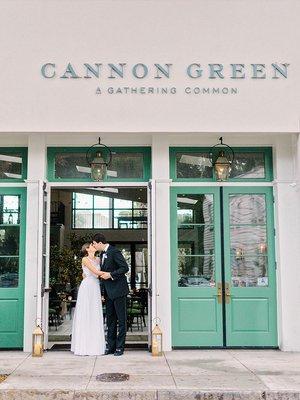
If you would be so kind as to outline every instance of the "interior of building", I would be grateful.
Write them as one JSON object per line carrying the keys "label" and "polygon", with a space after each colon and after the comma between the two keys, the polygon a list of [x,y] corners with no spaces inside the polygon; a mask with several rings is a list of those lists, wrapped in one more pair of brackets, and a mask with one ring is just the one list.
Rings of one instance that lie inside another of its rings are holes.
{"label": "interior of building", "polygon": [[[72,187],[74,188],[56,188],[51,190],[51,222],[50,245],[50,279],[49,310],[49,349],[68,349],[70,345],[72,324],[78,290],[82,277],[80,250],[83,244],[92,240],[94,234],[99,232],[103,233],[110,244],[119,248],[128,263],[129,269],[127,279],[130,291],[127,300],[127,339],[126,346],[131,347],[147,347],[148,339],[148,259],[147,226],[147,189],[143,187],[116,187],[94,188]],[[105,303],[103,299],[103,310],[105,322]]]}

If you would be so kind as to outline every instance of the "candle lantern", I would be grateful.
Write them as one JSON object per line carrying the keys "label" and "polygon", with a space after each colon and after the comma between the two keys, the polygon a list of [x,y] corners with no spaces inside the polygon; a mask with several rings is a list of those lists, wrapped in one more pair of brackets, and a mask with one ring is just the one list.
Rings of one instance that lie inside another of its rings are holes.
{"label": "candle lantern", "polygon": [[152,331],[152,356],[162,356],[162,332],[157,322],[158,318],[155,318],[156,322],[155,321],[155,326]]}
{"label": "candle lantern", "polygon": [[[217,181],[225,181],[229,178],[233,161],[234,161],[234,152],[232,148],[223,142],[223,138],[220,136],[219,141],[221,142],[213,146],[210,150],[209,155],[211,164],[214,168],[215,174]],[[216,153],[217,148],[220,150]]]}
{"label": "candle lantern", "polygon": [[[99,137],[98,143],[95,144],[88,149],[86,155],[87,162],[91,169],[91,176],[92,180],[97,181],[102,181],[106,179],[107,173],[107,168],[111,161],[112,157],[112,153],[110,149],[105,145],[101,143],[101,139]],[[105,157],[104,152],[100,151],[100,149],[108,153],[108,157]]]}
{"label": "candle lantern", "polygon": [[33,333],[32,346],[32,356],[35,357],[41,357],[43,356],[44,346],[44,333],[40,326],[38,325],[35,329]]}

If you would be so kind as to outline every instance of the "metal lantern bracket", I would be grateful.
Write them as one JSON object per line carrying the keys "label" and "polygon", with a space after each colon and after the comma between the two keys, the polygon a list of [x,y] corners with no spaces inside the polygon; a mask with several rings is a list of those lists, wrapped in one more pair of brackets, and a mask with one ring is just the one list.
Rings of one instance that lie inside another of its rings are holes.
{"label": "metal lantern bracket", "polygon": [[[209,152],[209,159],[211,163],[212,166],[214,166],[219,155],[219,153],[214,152],[214,149],[220,149],[221,152],[223,150],[225,153],[226,151],[226,156],[228,159],[230,164],[232,164],[234,160],[235,156],[234,151],[230,146],[224,143],[223,142],[223,137],[220,137],[219,139],[220,143],[215,144],[217,145],[212,146]],[[229,155],[230,153],[230,157]]]}
{"label": "metal lantern bracket", "polygon": [[93,157],[93,150],[96,150],[96,152],[101,150],[101,148],[107,150],[109,155],[109,160],[103,164],[107,165],[105,166],[109,166],[112,160],[112,152],[109,147],[101,143],[101,139],[99,136],[98,141],[99,142],[93,145],[87,150],[86,155],[86,160],[89,166],[91,166]]}

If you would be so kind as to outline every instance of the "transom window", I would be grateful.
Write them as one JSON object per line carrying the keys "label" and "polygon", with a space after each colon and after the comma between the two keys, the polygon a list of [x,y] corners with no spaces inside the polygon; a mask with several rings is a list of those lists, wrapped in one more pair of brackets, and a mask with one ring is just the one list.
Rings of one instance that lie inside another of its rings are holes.
{"label": "transom window", "polygon": [[[179,181],[193,181],[197,180],[208,181],[215,181],[216,179],[209,157],[209,148],[178,148],[170,148],[170,167],[171,179]],[[235,156],[231,170],[229,180],[234,181],[247,181],[251,180],[260,181],[270,181],[273,179],[272,172],[272,148],[234,148]]]}
{"label": "transom window", "polygon": [[[150,175],[151,149],[146,147],[130,147],[126,148],[122,147],[111,148],[112,154],[112,158],[111,163],[108,167],[106,181],[149,181]],[[86,155],[87,148],[62,147],[60,148],[48,148],[48,179],[51,181],[92,181],[90,167],[87,162]]]}
{"label": "transom window", "polygon": [[140,201],[135,201],[107,196],[87,194],[83,193],[73,192],[72,223],[72,229],[147,229],[147,204]]}
{"label": "transom window", "polygon": [[14,182],[19,181],[23,181],[27,176],[27,148],[0,148],[0,180]]}

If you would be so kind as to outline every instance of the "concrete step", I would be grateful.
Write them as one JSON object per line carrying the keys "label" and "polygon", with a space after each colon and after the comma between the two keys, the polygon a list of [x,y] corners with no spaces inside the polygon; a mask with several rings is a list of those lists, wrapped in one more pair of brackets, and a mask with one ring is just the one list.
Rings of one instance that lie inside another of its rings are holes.
{"label": "concrete step", "polygon": [[84,390],[80,391],[64,390],[40,390],[32,389],[16,390],[12,389],[8,390],[2,390],[0,385],[0,400],[111,400],[187,400],[191,399],[196,400],[300,400],[300,392],[294,391],[208,391],[186,390],[177,389],[175,390],[104,390],[92,391]]}

